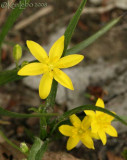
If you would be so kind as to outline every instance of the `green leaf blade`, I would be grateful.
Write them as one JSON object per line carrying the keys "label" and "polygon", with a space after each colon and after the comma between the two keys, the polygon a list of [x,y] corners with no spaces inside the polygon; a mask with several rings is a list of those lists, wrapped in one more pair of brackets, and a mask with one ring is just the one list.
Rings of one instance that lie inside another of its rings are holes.
{"label": "green leaf blade", "polygon": [[6,116],[14,118],[24,118],[37,117],[42,117],[45,116],[43,117],[48,116],[50,117],[51,116],[58,116],[58,114],[56,113],[43,113],[29,114],[25,114],[19,113],[8,111],[4,109],[1,107],[0,108],[0,116]]}
{"label": "green leaf blade", "polygon": [[40,138],[36,137],[34,143],[35,144],[33,144],[28,156],[28,160],[36,160],[36,156],[41,147],[42,147],[43,143]]}
{"label": "green leaf blade", "polygon": [[44,155],[44,154],[46,151],[48,147],[48,143],[49,143],[47,139],[43,144],[40,149],[36,155],[35,160],[42,160],[42,158]]}
{"label": "green leaf blade", "polygon": [[[82,1],[79,7],[74,15],[67,28],[64,35],[65,35],[64,50],[64,51],[62,56],[65,56],[65,53],[69,44],[73,33],[75,29],[79,19],[82,11],[85,5],[87,0],[82,0]],[[50,94],[47,99],[46,102],[46,107],[51,107],[55,104],[55,100],[57,91],[58,81],[57,83],[54,79],[53,82],[53,83]]]}
{"label": "green leaf blade", "polygon": [[85,106],[81,106],[73,109],[63,114],[63,116],[61,116],[60,121],[65,119],[71,115],[74,114],[78,113],[82,111],[87,110],[99,111],[103,112],[112,116],[125,125],[127,125],[127,122],[125,121],[117,115],[108,110],[104,108],[99,107],[91,105],[83,105]]}
{"label": "green leaf blade", "polygon": [[92,105],[82,105],[84,106],[77,107],[69,111],[68,111],[62,115],[63,116],[58,117],[57,121],[59,122],[57,123],[56,124],[53,128],[51,132],[51,136],[61,122],[65,121],[70,116],[73,114],[74,114],[87,110],[99,111],[103,112],[112,116],[117,120],[124,124],[125,125],[127,125],[127,122],[119,116],[104,108],[99,107]]}
{"label": "green leaf blade", "polygon": [[82,1],[79,7],[71,20],[66,30],[64,36],[65,34],[65,44],[63,56],[65,56],[65,53],[69,44],[72,37],[72,35],[75,29],[79,19],[81,15],[81,13],[87,1],[88,0],[82,0]]}
{"label": "green leaf blade", "polygon": [[66,56],[70,54],[74,54],[79,53],[79,52],[87,47],[94,42],[108,31],[121,20],[122,16],[120,17],[119,17],[111,21],[107,24],[101,29],[97,32],[91,36],[87,39],[81,42],[70,49],[67,50],[65,54]]}
{"label": "green leaf blade", "polygon": [[1,46],[3,41],[9,30],[10,30],[14,23],[25,8],[26,7],[27,7],[26,3],[27,5],[30,1],[31,0],[27,0],[23,1],[25,0],[20,0],[19,4],[17,5],[16,6],[12,11],[7,20],[4,26],[3,27],[3,28],[0,35],[0,48]]}

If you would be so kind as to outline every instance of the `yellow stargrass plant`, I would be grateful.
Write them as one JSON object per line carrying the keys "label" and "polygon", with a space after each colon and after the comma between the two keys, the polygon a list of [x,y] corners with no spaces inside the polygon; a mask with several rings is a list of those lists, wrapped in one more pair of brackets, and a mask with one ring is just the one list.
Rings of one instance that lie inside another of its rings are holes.
{"label": "yellow stargrass plant", "polygon": [[[117,137],[118,135],[116,130],[111,124],[111,123],[114,118],[114,117],[111,116],[103,112],[97,111],[96,112],[92,111],[84,111],[88,117],[89,116],[91,119],[91,128],[92,132],[98,134],[98,135],[101,140],[104,146],[106,144],[107,140],[106,134],[107,134],[113,137]],[[103,100],[100,98],[99,97],[96,103],[96,106],[103,108],[105,108],[105,106]]]}
{"label": "yellow stargrass plant", "polygon": [[[30,118],[38,117],[40,125],[38,132],[34,135],[30,130],[26,128],[26,132],[29,136],[33,143],[31,147],[23,142],[20,147],[16,145],[5,136],[5,135],[0,128],[0,136],[10,145],[17,150],[21,152],[25,156],[27,160],[42,160],[44,154],[48,148],[48,144],[52,141],[54,141],[58,131],[63,135],[68,137],[67,146],[67,150],[71,150],[79,144],[80,140],[88,149],[94,149],[94,143],[93,139],[101,140],[104,145],[106,144],[107,140],[106,134],[114,137],[118,136],[115,128],[110,124],[114,118],[127,126],[127,122],[123,118],[104,108],[104,104],[103,100],[99,98],[96,103],[96,106],[94,105],[85,104],[72,109],[62,114],[58,113],[54,113],[55,109],[55,100],[57,91],[57,87],[58,83],[71,90],[75,90],[74,89],[71,79],[61,69],[72,67],[76,65],[82,61],[85,56],[77,54],[84,49],[105,33],[121,20],[123,16],[118,17],[111,21],[100,30],[90,37],[69,49],[68,48],[70,42],[73,34],[75,30],[82,12],[87,1],[88,0],[82,0],[76,12],[72,18],[65,31],[64,35],[59,38],[53,45],[50,50],[48,55],[46,52],[39,44],[33,41],[29,40],[26,42],[28,48],[31,53],[37,60],[36,62],[32,62],[19,66],[18,62],[22,55],[22,48],[20,47],[13,49],[13,55],[17,66],[13,70],[3,71],[0,74],[0,85],[2,85],[24,78],[23,76],[30,76],[43,75],[40,81],[39,90],[39,95],[41,99],[46,99],[42,105],[42,101],[39,106],[28,108],[34,113],[18,113],[7,110],[0,106],[0,116],[5,116],[15,118]],[[14,23],[19,15],[22,11],[21,7],[24,3],[24,0],[22,0],[11,13],[1,31],[0,36],[0,53],[3,41],[7,33]],[[83,111],[87,114],[83,117],[77,117],[76,114]],[[69,119],[71,123],[69,126],[65,122]],[[4,122],[0,121],[1,126],[6,124]],[[25,0],[29,4],[30,0]],[[2,60],[0,55],[0,61]],[[83,94],[80,96],[84,96],[84,92]]]}
{"label": "yellow stargrass plant", "polygon": [[66,56],[62,58],[61,58],[64,48],[64,36],[62,36],[54,43],[49,52],[49,57],[46,52],[40,45],[33,41],[27,41],[27,45],[29,49],[32,54],[39,62],[37,62],[31,63],[25,66],[18,71],[18,75],[23,76],[33,76],[43,74],[43,76],[40,81],[39,90],[39,94],[42,99],[46,99],[49,94],[51,89],[53,78],[62,85],[67,88],[71,90],[75,90],[74,89],[71,79],[67,76],[69,75],[65,74],[62,70],[59,69],[67,68],[71,67],[77,64],[83,60],[84,56],[82,55],[75,54]]}

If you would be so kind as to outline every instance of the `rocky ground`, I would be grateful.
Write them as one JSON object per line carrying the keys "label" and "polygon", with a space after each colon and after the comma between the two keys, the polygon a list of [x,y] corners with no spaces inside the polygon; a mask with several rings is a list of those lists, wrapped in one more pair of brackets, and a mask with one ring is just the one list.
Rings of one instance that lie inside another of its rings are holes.
{"label": "rocky ground", "polygon": [[[75,90],[72,92],[59,85],[56,100],[55,110],[61,113],[65,111],[84,104],[94,104],[93,97],[101,97],[104,99],[107,109],[114,111],[119,115],[126,116],[127,114],[127,50],[126,39],[127,41],[127,28],[126,17],[110,31],[94,43],[81,52],[85,57],[84,61],[79,65],[69,69],[65,69],[65,71],[71,78],[73,82]],[[33,40],[43,45],[48,52],[54,41],[63,34],[69,21],[68,15],[71,15],[76,9],[79,4],[79,0],[75,0],[75,3],[71,0],[67,2],[63,1],[59,4],[58,1],[47,0],[48,7],[52,5],[53,9],[46,14],[46,15],[36,19],[30,24],[22,28],[18,29],[16,27],[19,23],[23,21],[28,17],[35,14],[38,10],[38,8],[26,9],[6,38],[7,41],[19,43],[25,46],[25,41],[29,39]],[[49,160],[53,157],[57,157],[53,160],[61,159],[62,160],[82,160],[122,160],[124,159],[122,155],[123,151],[126,150],[127,144],[127,127],[118,122],[113,122],[119,133],[119,138],[109,138],[106,146],[102,146],[101,142],[95,142],[96,151],[92,151],[87,149],[81,145],[70,152],[67,153],[65,148],[67,139],[62,138],[51,144],[49,150],[46,154],[45,160]],[[15,82],[5,85],[0,88],[0,106],[12,111],[28,113],[28,109],[31,107],[38,106],[41,101],[38,95],[38,87],[40,79],[40,75],[35,77],[29,77],[25,78],[21,81]],[[127,9],[125,3],[127,3],[123,0],[120,5],[117,0],[117,6],[106,12],[95,14],[91,12],[82,15],[74,35],[71,42],[70,47],[85,39],[94,33],[110,20],[124,13]],[[30,139],[26,135],[26,128],[28,128],[37,134],[38,128],[39,130],[38,119],[16,120],[7,117],[3,117],[0,119],[8,121],[8,124],[1,125],[3,129],[8,137],[19,142],[24,141],[31,143]],[[12,46],[5,43],[2,48],[2,65],[3,69],[10,69],[14,67],[14,62],[12,56]],[[16,150],[9,149],[7,144],[1,139],[0,152],[1,158],[0,160],[9,159],[21,159],[22,155],[20,157],[14,154]],[[97,9],[99,7],[104,7],[112,3],[108,0],[98,1],[93,3],[92,1],[88,1],[87,8],[93,7]],[[34,59],[28,51],[23,50],[23,57],[20,63],[25,60],[30,61]],[[6,10],[5,17],[9,14],[10,10]],[[5,20],[0,25],[2,26]],[[5,11],[4,9],[0,14]],[[64,12],[66,7],[66,13]]]}

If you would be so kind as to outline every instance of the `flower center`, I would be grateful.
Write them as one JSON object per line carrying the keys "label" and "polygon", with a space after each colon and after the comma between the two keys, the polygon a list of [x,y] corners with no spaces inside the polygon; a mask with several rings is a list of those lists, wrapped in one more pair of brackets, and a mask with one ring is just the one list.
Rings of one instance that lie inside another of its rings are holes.
{"label": "flower center", "polygon": [[48,66],[50,71],[53,71],[54,67],[52,64],[49,64]]}
{"label": "flower center", "polygon": [[80,135],[84,133],[84,130],[80,128],[78,131],[79,136]]}

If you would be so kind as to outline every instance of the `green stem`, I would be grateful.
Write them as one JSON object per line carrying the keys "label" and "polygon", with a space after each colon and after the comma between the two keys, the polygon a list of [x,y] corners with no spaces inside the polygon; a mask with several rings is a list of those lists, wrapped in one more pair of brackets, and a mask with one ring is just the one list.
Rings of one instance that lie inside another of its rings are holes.
{"label": "green stem", "polygon": [[53,82],[52,86],[51,91],[47,99],[46,100],[46,109],[48,109],[51,108],[49,109],[53,108],[54,104],[55,104],[55,100],[57,91],[58,82],[54,80],[53,81]]}
{"label": "green stem", "polygon": [[0,134],[6,142],[14,148],[18,150],[24,154],[25,156],[26,154],[22,152],[20,148],[7,138],[4,133],[0,130]]}
{"label": "green stem", "polygon": [[[47,121],[46,117],[42,116],[40,119],[40,139],[44,140],[47,136]],[[42,105],[40,105],[40,113],[45,113],[46,115],[46,106]]]}
{"label": "green stem", "polygon": [[29,114],[23,114],[12,112],[6,110],[1,107],[0,108],[0,115],[2,116],[6,116],[14,118],[25,118],[36,117],[40,117],[44,116],[44,117],[46,116],[51,117],[49,116],[53,117],[51,116],[57,116],[60,114],[56,113],[43,113]]}
{"label": "green stem", "polygon": [[[43,105],[40,106],[40,113],[47,114],[47,112],[52,112],[54,104],[55,104],[55,100],[56,96],[58,83],[54,80],[53,79],[53,83],[52,86],[51,91],[47,99],[46,98],[46,103],[43,107]],[[40,118],[40,137],[43,141],[47,136],[47,124],[48,118],[44,117]]]}

